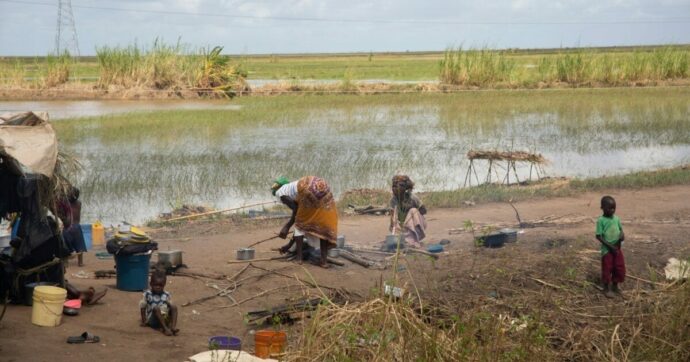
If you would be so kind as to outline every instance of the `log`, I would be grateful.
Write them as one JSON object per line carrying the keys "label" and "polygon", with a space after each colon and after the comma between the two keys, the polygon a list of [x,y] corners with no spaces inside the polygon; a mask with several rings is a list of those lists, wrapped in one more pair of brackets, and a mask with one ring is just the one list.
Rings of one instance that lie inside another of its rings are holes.
{"label": "log", "polygon": [[373,263],[355,254],[343,249],[342,248],[339,252],[340,256],[347,260],[367,268],[369,268],[374,265],[373,264]]}
{"label": "log", "polygon": [[343,262],[330,257],[327,257],[327,261],[330,263],[335,264],[333,265],[343,266],[346,264]]}

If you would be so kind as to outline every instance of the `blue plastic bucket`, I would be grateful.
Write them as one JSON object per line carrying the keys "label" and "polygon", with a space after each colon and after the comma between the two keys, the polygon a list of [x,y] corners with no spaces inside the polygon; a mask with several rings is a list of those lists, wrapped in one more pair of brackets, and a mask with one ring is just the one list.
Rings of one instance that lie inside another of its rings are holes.
{"label": "blue plastic bucket", "polygon": [[81,228],[84,240],[86,247],[87,251],[92,249],[92,224],[80,224],[80,228]]}
{"label": "blue plastic bucket", "polygon": [[148,281],[150,258],[150,254],[134,254],[136,255],[121,256],[119,255],[115,256],[116,266],[116,272],[117,278],[116,285],[117,289],[125,291],[141,291],[147,288]]}

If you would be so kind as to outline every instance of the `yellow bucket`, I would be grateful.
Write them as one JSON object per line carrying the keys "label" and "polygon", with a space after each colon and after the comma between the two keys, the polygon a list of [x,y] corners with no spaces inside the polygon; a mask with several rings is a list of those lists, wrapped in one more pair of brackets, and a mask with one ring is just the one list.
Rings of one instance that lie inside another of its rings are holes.
{"label": "yellow bucket", "polygon": [[63,310],[63,306],[68,292],[62,288],[51,286],[38,286],[34,288],[33,294],[32,323],[39,326],[54,327],[60,324]]}
{"label": "yellow bucket", "polygon": [[100,221],[96,221],[92,226],[92,245],[104,245],[105,243],[105,231],[103,226]]}

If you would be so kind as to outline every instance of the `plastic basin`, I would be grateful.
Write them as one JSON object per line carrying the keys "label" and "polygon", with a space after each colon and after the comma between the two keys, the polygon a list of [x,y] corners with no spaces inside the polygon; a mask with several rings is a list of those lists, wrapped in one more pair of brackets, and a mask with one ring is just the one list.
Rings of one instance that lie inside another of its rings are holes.
{"label": "plastic basin", "polygon": [[214,336],[209,339],[209,349],[214,350],[241,350],[241,341],[239,338],[231,336]]}

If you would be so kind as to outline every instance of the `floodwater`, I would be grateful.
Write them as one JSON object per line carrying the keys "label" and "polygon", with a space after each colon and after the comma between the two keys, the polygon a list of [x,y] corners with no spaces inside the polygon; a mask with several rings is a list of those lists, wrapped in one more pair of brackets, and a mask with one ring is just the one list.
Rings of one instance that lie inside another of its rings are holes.
{"label": "floodwater", "polygon": [[131,101],[109,100],[91,100],[87,101],[0,101],[0,114],[29,111],[38,112],[48,112],[50,121],[68,118],[97,116],[145,111],[184,110],[217,109],[226,110],[236,110],[240,108],[238,105],[231,104],[221,101],[207,101],[203,100],[183,101]]}
{"label": "floodwater", "polygon": [[[76,181],[82,190],[85,220],[101,219],[107,223],[142,222],[185,202],[225,208],[272,199],[268,189],[272,180],[281,175],[293,178],[312,174],[325,177],[336,195],[355,188],[388,188],[391,177],[398,172],[410,175],[419,191],[446,190],[464,187],[469,163],[465,156],[470,149],[495,150],[522,150],[540,153],[550,162],[542,167],[546,175],[586,178],[679,166],[690,163],[690,88],[649,89],[470,92],[455,94],[421,94],[366,96],[315,96],[248,97],[224,102],[36,102],[28,103],[0,102],[0,109],[49,110],[52,118],[101,115],[94,117],[58,120],[54,123],[62,146],[80,159],[85,169]],[[487,162],[475,161],[478,176],[471,179],[473,185],[487,177]],[[505,177],[505,164],[498,163],[490,178],[500,181]],[[517,163],[519,180],[528,178],[531,165]]]}

